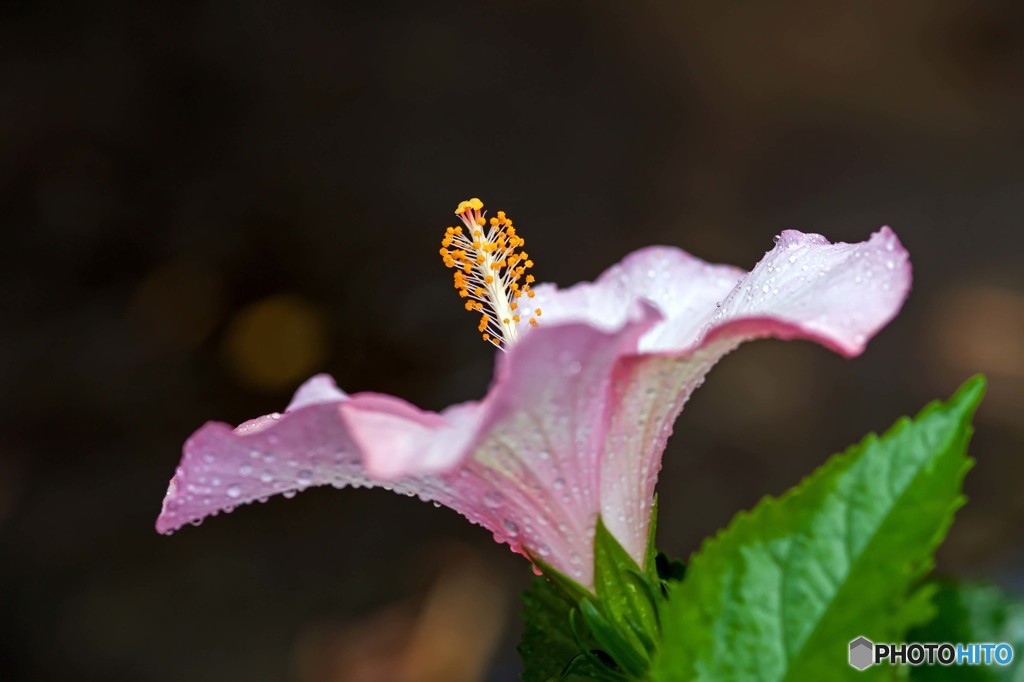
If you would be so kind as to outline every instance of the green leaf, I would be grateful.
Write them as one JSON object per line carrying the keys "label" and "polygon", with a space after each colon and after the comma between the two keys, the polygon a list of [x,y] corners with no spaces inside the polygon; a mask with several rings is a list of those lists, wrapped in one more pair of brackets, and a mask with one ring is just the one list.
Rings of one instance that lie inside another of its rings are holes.
{"label": "green leaf", "polygon": [[599,517],[595,528],[594,549],[594,594],[538,558],[530,556],[547,580],[536,580],[530,590],[524,594],[524,618],[526,626],[520,648],[526,669],[523,679],[529,681],[587,679],[634,680],[645,673],[658,636],[657,607],[654,602],[661,599],[660,583],[651,580],[611,534]]}
{"label": "green leaf", "polygon": [[648,661],[626,629],[618,627],[608,620],[589,599],[585,599],[580,602],[580,611],[584,621],[603,651],[624,671],[634,677],[638,677],[646,672],[648,665]]}
{"label": "green leaf", "polygon": [[[611,534],[599,516],[595,532],[595,551],[594,578],[600,610],[609,620],[637,631],[632,639],[653,641],[657,634],[656,606],[652,602],[652,589],[644,584],[646,577],[634,560]],[[645,659],[647,647],[643,647]]]}
{"label": "green leaf", "polygon": [[651,669],[653,682],[700,680],[792,680],[893,679],[896,668],[877,666],[860,673],[847,665],[848,642],[861,635],[878,642],[902,641],[907,627],[928,617],[927,593],[910,594],[911,589],[932,566],[932,554],[951,524],[954,511],[963,503],[960,484],[971,463],[965,453],[971,432],[970,420],[984,392],[984,378],[976,377],[965,384],[949,402],[929,404],[914,420],[902,419],[880,438],[872,434],[829,462],[780,499],[765,498],[752,512],[739,514],[726,530],[706,543],[688,564],[685,581],[671,584],[670,599],[662,613],[663,637]]}
{"label": "green leaf", "polygon": [[[592,678],[582,670],[578,673],[569,672],[568,676],[559,677],[580,656],[581,651],[570,628],[571,614],[575,607],[552,583],[541,577],[534,577],[531,588],[522,594],[523,606],[521,617],[525,626],[518,650],[524,663],[523,682],[548,682],[552,680],[564,680],[568,682],[581,682]],[[592,646],[593,642],[585,641],[584,646]]]}
{"label": "green leaf", "polygon": [[1018,657],[1024,654],[1024,601],[1016,600],[996,586],[984,584],[943,582],[938,584],[933,600],[938,613],[931,622],[913,630],[907,636],[908,642],[1007,642],[1014,646],[1016,656],[1009,666],[920,666],[911,671],[910,678],[915,682],[1019,682],[1024,680],[1024,665]]}

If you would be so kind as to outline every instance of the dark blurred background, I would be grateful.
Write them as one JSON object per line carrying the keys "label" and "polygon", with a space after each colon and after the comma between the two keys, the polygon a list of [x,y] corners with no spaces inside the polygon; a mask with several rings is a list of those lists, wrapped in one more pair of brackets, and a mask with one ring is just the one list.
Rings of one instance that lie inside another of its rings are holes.
{"label": "dark blurred background", "polygon": [[593,277],[631,250],[654,243],[676,244],[708,260],[752,266],[788,226],[852,242],[890,223],[913,255],[916,284],[903,314],[851,362],[806,343],[757,342],[722,361],[677,424],[661,481],[661,546],[684,557],[739,510],[794,484],[830,454],[984,370],[992,383],[977,422],[969,498],[940,557],[940,570],[1024,589],[1024,421],[1024,231],[1024,4],[962,0],[838,3],[536,1],[347,3],[301,2],[67,3],[14,1],[0,3],[0,312],[0,679],[9,680],[420,682],[516,679],[516,593],[528,582],[528,565],[452,512],[380,491],[319,489],[242,510],[165,538],[152,527],[185,438],[208,418],[234,423],[285,407],[294,387],[315,371],[330,371],[344,389],[389,391],[431,409],[484,394],[494,358],[455,295],[436,249],[457,201],[474,195],[511,213],[527,240],[539,279],[566,284]]}

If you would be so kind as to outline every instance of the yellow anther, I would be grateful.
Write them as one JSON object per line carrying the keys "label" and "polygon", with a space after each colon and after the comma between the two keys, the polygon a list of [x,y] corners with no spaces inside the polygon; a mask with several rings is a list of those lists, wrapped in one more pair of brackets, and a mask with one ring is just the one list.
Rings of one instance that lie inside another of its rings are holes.
{"label": "yellow anther", "polygon": [[[529,288],[535,277],[527,275],[524,284],[519,283],[526,269],[534,267],[528,254],[521,250],[526,243],[513,226],[512,220],[502,210],[487,220],[481,199],[473,198],[459,203],[455,213],[461,218],[462,226],[446,227],[439,253],[445,266],[454,270],[453,275],[454,288],[465,301],[465,309],[482,313],[478,328],[484,340],[502,349],[518,340],[520,315],[515,312],[518,308],[517,300],[525,293],[532,298],[534,294]],[[529,319],[531,325],[536,327],[540,310],[536,309]]]}

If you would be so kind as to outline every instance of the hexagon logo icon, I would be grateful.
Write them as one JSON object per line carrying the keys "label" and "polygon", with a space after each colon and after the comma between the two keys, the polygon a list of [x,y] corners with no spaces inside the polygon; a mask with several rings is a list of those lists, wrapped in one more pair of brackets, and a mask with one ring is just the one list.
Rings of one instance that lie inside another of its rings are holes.
{"label": "hexagon logo icon", "polygon": [[849,664],[853,667],[862,671],[873,665],[873,643],[865,637],[861,636],[850,642],[849,649]]}

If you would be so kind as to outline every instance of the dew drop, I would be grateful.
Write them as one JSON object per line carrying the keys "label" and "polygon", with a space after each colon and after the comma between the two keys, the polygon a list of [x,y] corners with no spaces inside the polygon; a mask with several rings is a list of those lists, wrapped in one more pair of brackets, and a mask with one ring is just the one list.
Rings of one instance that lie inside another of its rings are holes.
{"label": "dew drop", "polygon": [[237,485],[232,485],[227,488],[226,493],[229,497],[234,498],[238,498],[241,494],[241,488]]}
{"label": "dew drop", "polygon": [[239,467],[239,474],[243,476],[249,476],[253,473],[253,467],[247,464],[244,464]]}
{"label": "dew drop", "polygon": [[287,490],[282,493],[282,494],[286,499],[290,499],[294,498],[296,494],[296,490]]}
{"label": "dew drop", "polygon": [[483,495],[483,501],[485,506],[491,509],[496,509],[501,507],[504,503],[504,497],[498,491],[489,491]]}
{"label": "dew drop", "polygon": [[310,485],[312,481],[313,474],[310,470],[306,469],[302,469],[297,472],[296,478],[297,482],[300,486],[306,487]]}
{"label": "dew drop", "polygon": [[517,536],[519,532],[519,528],[516,523],[508,519],[502,519],[502,524],[511,539]]}
{"label": "dew drop", "polygon": [[268,483],[272,482],[274,477],[269,471],[264,471],[260,476],[260,481],[264,483]]}

